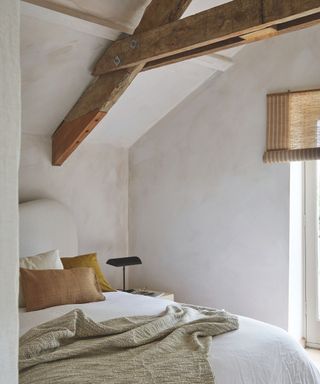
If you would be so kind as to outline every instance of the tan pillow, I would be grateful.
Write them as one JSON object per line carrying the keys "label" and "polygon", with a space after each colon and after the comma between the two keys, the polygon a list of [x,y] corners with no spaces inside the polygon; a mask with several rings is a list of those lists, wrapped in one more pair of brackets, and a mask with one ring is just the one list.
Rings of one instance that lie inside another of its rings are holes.
{"label": "tan pillow", "polygon": [[[41,270],[52,269],[64,269],[63,265],[60,259],[59,252],[58,250],[54,250],[46,252],[32,256],[27,257],[23,258],[20,258],[19,262],[20,268]],[[20,281],[19,298],[19,307],[23,307],[25,306],[22,289],[21,288],[21,283]]]}
{"label": "tan pillow", "polygon": [[26,311],[32,311],[54,306],[68,304],[77,304],[105,300],[105,297],[102,293],[96,278],[95,271],[91,268],[75,268],[67,270],[32,270],[21,268],[20,270],[21,282],[26,305]]}

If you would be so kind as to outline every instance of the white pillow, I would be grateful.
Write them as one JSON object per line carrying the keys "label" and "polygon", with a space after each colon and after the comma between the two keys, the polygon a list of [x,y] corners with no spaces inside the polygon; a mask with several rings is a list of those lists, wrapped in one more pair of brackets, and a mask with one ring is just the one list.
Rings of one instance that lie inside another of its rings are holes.
{"label": "white pillow", "polygon": [[[41,270],[50,269],[64,269],[59,254],[59,250],[53,250],[33,256],[22,258],[20,260],[20,268],[31,269]],[[19,294],[19,307],[24,307],[25,305],[21,285],[20,283]]]}

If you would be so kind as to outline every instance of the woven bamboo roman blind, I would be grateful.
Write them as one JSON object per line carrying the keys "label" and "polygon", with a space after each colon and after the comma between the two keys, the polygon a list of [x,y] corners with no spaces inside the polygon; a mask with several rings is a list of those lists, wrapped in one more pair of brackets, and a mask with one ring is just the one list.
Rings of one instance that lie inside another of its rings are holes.
{"label": "woven bamboo roman blind", "polygon": [[320,159],[320,90],[310,90],[312,91],[291,92],[267,95],[267,149],[264,155],[264,161],[268,163],[311,160]]}

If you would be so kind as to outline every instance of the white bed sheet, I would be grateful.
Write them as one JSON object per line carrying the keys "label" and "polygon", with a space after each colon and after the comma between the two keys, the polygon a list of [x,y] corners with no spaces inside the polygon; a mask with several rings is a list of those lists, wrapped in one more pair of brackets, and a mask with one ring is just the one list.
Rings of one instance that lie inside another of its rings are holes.
{"label": "white bed sheet", "polygon": [[[297,343],[284,331],[278,328],[249,318],[239,317],[240,326],[239,330],[214,337],[209,357],[209,361],[214,373],[217,384],[320,384],[320,373],[310,360],[304,349]],[[60,306],[33,312],[26,312],[21,307],[20,312],[20,336],[33,327],[62,315],[76,308],[80,308],[95,321],[101,321],[124,316],[149,315],[157,315],[164,311],[167,305],[173,303],[167,300],[119,292],[106,293],[106,301],[93,303]]]}

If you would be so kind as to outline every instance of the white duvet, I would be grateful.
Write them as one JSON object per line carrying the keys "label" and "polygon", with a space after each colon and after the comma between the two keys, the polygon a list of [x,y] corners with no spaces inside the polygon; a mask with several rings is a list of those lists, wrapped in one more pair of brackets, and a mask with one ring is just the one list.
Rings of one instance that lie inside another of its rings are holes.
{"label": "white duvet", "polygon": [[[276,327],[244,317],[239,317],[239,330],[218,336],[213,339],[209,360],[215,376],[216,384],[320,384],[320,374],[317,369],[309,359],[307,354],[301,346],[288,336],[286,332]],[[106,301],[93,303],[59,306],[32,312],[26,312],[20,308],[20,336],[33,327],[62,315],[76,308],[80,308],[95,321],[101,321],[124,316],[149,315],[159,315],[171,301],[120,292],[106,293]]]}

